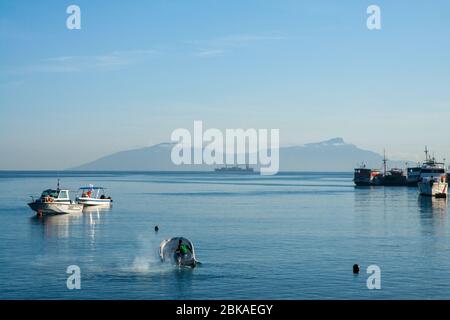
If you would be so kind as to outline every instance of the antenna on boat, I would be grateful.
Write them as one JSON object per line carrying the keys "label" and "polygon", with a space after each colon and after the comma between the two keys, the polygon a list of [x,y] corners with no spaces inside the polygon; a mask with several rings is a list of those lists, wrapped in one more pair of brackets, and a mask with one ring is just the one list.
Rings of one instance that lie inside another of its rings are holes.
{"label": "antenna on boat", "polygon": [[384,148],[384,152],[383,150],[384,154],[383,159],[383,166],[384,174],[386,174],[387,169],[387,165],[386,152]]}
{"label": "antenna on boat", "polygon": [[60,187],[60,179],[58,179],[57,182],[57,190],[59,193]]}
{"label": "antenna on boat", "polygon": [[425,146],[425,149],[426,161],[428,161],[428,154],[429,152],[427,146]]}

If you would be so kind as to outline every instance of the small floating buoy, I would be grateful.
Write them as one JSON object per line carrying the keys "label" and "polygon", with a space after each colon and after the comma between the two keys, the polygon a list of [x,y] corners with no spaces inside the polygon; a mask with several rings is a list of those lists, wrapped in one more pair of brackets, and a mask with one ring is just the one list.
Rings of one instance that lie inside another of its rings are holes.
{"label": "small floating buoy", "polygon": [[353,267],[353,272],[354,274],[358,274],[360,270],[360,268],[358,264],[354,264]]}
{"label": "small floating buoy", "polygon": [[156,233],[157,232],[159,231],[159,227],[157,226],[156,225],[154,229]]}

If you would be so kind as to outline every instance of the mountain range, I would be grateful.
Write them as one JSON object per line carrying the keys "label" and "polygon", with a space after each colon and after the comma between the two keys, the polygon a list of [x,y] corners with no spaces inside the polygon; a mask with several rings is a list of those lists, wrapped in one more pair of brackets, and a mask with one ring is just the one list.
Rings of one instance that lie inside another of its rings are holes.
{"label": "mountain range", "polygon": [[[382,168],[383,156],[375,152],[362,149],[352,144],[346,142],[341,138],[334,138],[325,141],[298,146],[280,147],[279,153],[280,165],[279,171],[313,171],[346,172],[352,171],[363,162],[369,168]],[[176,165],[171,162],[171,150],[175,143],[162,143],[148,147],[114,153],[74,168],[68,170],[85,171],[197,171],[210,171],[217,166],[205,165]],[[388,161],[388,167],[404,168],[406,161]]]}

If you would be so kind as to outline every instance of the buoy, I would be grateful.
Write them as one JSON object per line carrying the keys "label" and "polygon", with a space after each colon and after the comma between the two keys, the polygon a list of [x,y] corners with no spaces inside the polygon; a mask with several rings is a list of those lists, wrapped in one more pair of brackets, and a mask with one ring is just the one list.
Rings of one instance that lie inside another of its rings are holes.
{"label": "buoy", "polygon": [[360,270],[360,268],[358,264],[354,264],[353,267],[353,272],[354,274],[358,274]]}
{"label": "buoy", "polygon": [[159,227],[157,226],[156,225],[154,229],[156,233],[157,232],[159,231]]}

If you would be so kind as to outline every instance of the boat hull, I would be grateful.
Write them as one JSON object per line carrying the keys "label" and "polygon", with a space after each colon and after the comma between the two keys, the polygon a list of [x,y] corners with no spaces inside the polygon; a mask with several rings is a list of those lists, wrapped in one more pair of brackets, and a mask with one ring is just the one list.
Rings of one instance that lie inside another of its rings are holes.
{"label": "boat hull", "polygon": [[420,194],[425,196],[442,197],[447,197],[448,193],[448,183],[444,182],[435,182],[431,184],[429,181],[425,181],[427,182],[419,182],[418,185]]}
{"label": "boat hull", "polygon": [[371,186],[374,184],[369,181],[360,181],[354,180],[354,184],[357,186]]}
{"label": "boat hull", "polygon": [[410,187],[417,187],[418,183],[418,181],[416,180],[412,181],[408,180],[407,182],[407,186]]}
{"label": "boat hull", "polygon": [[81,198],[77,198],[77,203],[86,206],[102,206],[104,207],[111,206],[112,202],[112,200],[110,199],[101,199],[89,198],[85,198],[79,197]]}
{"label": "boat hull", "polygon": [[44,214],[51,215],[63,214],[78,213],[82,212],[83,209],[83,205],[70,203],[54,203],[36,202],[27,203],[33,211]]}

